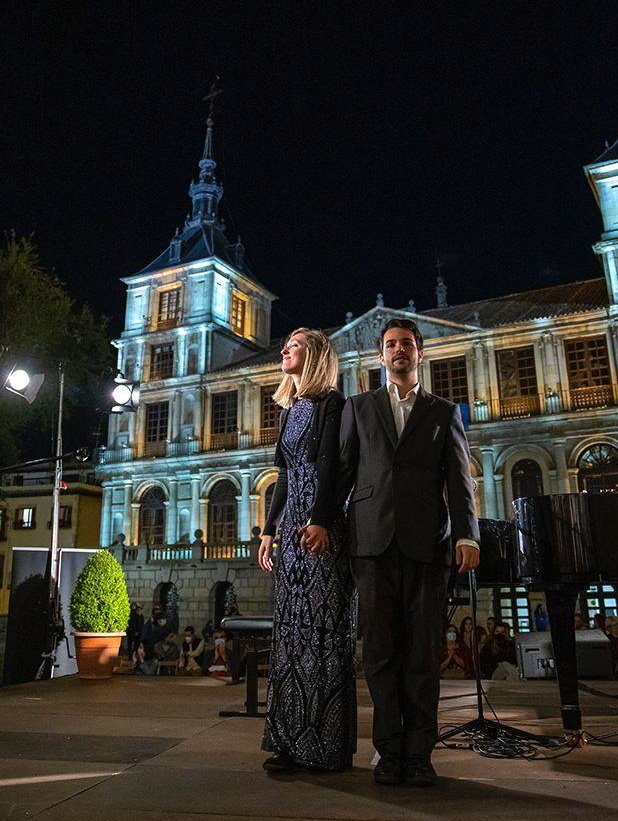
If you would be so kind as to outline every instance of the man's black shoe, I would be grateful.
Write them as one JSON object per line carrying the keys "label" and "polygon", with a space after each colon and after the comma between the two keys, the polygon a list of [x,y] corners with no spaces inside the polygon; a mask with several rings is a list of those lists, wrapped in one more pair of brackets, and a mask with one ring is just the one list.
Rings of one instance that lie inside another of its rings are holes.
{"label": "man's black shoe", "polygon": [[437,775],[435,770],[430,762],[419,764],[409,763],[406,776],[406,783],[413,786],[422,787],[435,786],[437,782]]}
{"label": "man's black shoe", "polygon": [[376,783],[384,785],[397,785],[403,781],[405,772],[403,763],[400,757],[393,754],[387,754],[381,757],[374,770],[374,779]]}
{"label": "man's black shoe", "polygon": [[285,753],[278,753],[264,760],[262,767],[269,773],[289,773],[297,771],[299,767],[289,755]]}

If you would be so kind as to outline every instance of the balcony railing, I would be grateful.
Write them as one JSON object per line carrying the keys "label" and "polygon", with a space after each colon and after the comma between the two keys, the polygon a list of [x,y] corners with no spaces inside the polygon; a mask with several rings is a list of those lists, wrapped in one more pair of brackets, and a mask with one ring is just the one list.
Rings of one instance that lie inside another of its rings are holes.
{"label": "balcony railing", "polygon": [[134,458],[134,449],[130,446],[123,446],[115,448],[106,448],[105,446],[101,446],[96,450],[95,459],[97,464],[107,464],[111,463],[132,461]]}
{"label": "balcony railing", "polygon": [[238,448],[239,444],[239,434],[237,430],[233,432],[212,434],[210,440],[210,445],[209,450],[213,451],[230,450],[234,450]]}
{"label": "balcony railing", "polygon": [[178,442],[168,442],[166,446],[166,456],[173,457],[185,456],[195,454],[200,452],[200,444],[198,439],[191,439]]}
{"label": "balcony railing", "polygon": [[552,415],[568,412],[578,412],[613,407],[617,405],[614,395],[612,386],[603,386],[587,387],[549,393],[545,396],[537,395],[508,398],[489,401],[474,401],[471,411],[471,420],[473,424],[493,421],[522,419],[542,415]]}
{"label": "balcony railing", "polygon": [[236,541],[217,543],[198,543],[190,545],[154,545],[126,546],[111,548],[118,559],[124,564],[166,563],[173,562],[199,563],[212,560],[219,561],[225,560],[242,561],[256,560],[259,543],[259,538],[251,541]]}

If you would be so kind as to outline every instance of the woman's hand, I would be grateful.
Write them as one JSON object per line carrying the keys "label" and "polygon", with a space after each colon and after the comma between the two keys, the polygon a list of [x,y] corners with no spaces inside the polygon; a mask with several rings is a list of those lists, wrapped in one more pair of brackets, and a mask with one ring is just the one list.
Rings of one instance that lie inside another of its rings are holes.
{"label": "woman's hand", "polygon": [[330,542],[327,529],[319,525],[307,524],[299,530],[301,536],[300,545],[302,548],[306,549],[315,554],[322,554],[328,549]]}
{"label": "woman's hand", "polygon": [[271,553],[273,542],[273,536],[266,535],[262,537],[258,553],[258,564],[261,569],[266,572],[272,571],[272,564]]}

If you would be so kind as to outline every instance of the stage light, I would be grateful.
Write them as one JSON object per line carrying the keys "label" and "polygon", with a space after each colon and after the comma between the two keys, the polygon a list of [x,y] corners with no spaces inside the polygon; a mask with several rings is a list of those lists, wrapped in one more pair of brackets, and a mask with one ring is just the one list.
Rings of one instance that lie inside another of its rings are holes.
{"label": "stage light", "polygon": [[111,413],[135,412],[139,404],[140,387],[140,383],[127,380],[120,371],[114,379],[115,385],[111,393],[112,399],[114,403],[111,409]]}
{"label": "stage light", "polygon": [[45,379],[45,375],[41,373],[30,373],[22,367],[14,366],[10,372],[4,383],[5,389],[12,393],[23,397],[30,405],[34,401]]}

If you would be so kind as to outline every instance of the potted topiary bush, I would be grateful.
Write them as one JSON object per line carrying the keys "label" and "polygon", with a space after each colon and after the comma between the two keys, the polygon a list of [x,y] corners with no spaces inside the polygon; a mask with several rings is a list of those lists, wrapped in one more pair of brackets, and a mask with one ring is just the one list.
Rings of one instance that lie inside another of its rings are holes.
{"label": "potted topiary bush", "polygon": [[70,604],[70,615],[75,645],[79,678],[110,678],[121,642],[127,628],[130,612],[130,605],[123,571],[115,557],[105,548],[90,556],[76,581]]}

